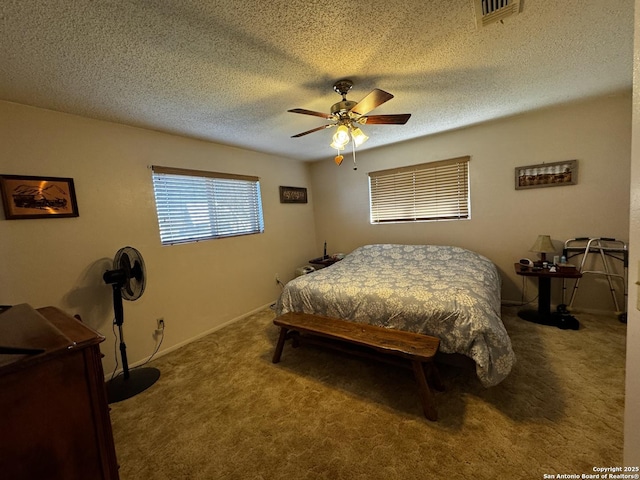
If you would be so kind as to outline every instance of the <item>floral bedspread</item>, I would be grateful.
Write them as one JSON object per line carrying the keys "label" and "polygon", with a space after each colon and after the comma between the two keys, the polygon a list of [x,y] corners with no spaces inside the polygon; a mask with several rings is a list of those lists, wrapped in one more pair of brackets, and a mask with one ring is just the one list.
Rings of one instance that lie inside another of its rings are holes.
{"label": "floral bedspread", "polygon": [[488,387],[498,384],[509,374],[516,360],[510,340],[500,317],[500,295],[501,279],[494,264],[484,256],[468,250],[451,246],[381,244],[360,247],[332,266],[298,277],[286,284],[276,306],[277,315],[292,311],[310,313],[431,335],[440,338],[440,350],[445,353],[460,353],[475,360],[477,374],[483,385]]}

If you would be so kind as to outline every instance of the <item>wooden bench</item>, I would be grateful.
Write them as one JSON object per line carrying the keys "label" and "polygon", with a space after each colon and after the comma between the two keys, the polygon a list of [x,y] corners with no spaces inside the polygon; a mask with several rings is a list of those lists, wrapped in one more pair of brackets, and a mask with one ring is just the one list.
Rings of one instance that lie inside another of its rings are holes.
{"label": "wooden bench", "polygon": [[[295,312],[289,312],[274,319],[273,323],[281,329],[272,361],[278,364],[286,340],[292,337],[295,347],[300,339],[325,346],[396,364],[407,366],[409,360],[417,382],[423,411],[426,418],[433,421],[437,420],[437,411],[427,378],[436,390],[444,390],[437,369],[433,361],[439,346],[439,339],[435,337],[322,316]],[[397,356],[404,360],[399,363]]]}

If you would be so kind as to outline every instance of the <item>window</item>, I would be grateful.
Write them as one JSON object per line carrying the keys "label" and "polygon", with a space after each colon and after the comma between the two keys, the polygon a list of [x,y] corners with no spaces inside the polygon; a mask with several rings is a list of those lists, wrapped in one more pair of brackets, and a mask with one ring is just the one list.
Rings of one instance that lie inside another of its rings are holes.
{"label": "window", "polygon": [[369,172],[371,223],[430,221],[470,219],[468,163],[471,157],[458,158],[374,172]]}
{"label": "window", "polygon": [[259,181],[257,177],[152,166],[152,175],[161,242],[165,245],[194,242],[202,240],[259,233],[264,232],[264,225]]}

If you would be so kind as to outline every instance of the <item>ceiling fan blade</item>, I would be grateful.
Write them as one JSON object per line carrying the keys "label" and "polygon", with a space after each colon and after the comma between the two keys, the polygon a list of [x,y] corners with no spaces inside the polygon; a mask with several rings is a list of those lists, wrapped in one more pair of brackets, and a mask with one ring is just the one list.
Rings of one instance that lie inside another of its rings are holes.
{"label": "ceiling fan blade", "polygon": [[295,138],[303,136],[318,131],[335,126],[335,124],[330,124],[319,127],[317,127],[313,129],[294,135],[290,138]]}
{"label": "ceiling fan blade", "polygon": [[375,115],[362,117],[356,121],[359,123],[370,124],[396,124],[401,125],[406,124],[408,120],[411,116],[411,114],[390,114],[386,115]]}
{"label": "ceiling fan blade", "polygon": [[389,93],[379,89],[374,89],[357,104],[351,110],[352,112],[360,115],[364,115],[386,102],[394,97],[393,95]]}
{"label": "ceiling fan blade", "polygon": [[287,112],[296,113],[310,115],[316,116],[327,119],[331,119],[333,118],[332,114],[317,112],[299,108],[295,108],[297,109],[291,109]]}

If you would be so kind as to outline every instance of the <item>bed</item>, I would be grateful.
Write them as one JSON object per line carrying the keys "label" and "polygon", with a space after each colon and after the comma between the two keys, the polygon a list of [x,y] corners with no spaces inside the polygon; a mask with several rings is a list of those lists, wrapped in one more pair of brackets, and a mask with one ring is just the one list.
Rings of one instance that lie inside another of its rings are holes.
{"label": "bed", "polygon": [[440,338],[440,352],[466,355],[475,362],[477,376],[485,387],[495,386],[508,376],[516,360],[510,340],[500,317],[500,295],[501,279],[494,264],[484,256],[462,248],[451,246],[378,244],[359,247],[340,261],[326,268],[296,278],[286,284],[276,306],[277,316],[289,312],[302,312],[375,325],[434,336]]}

